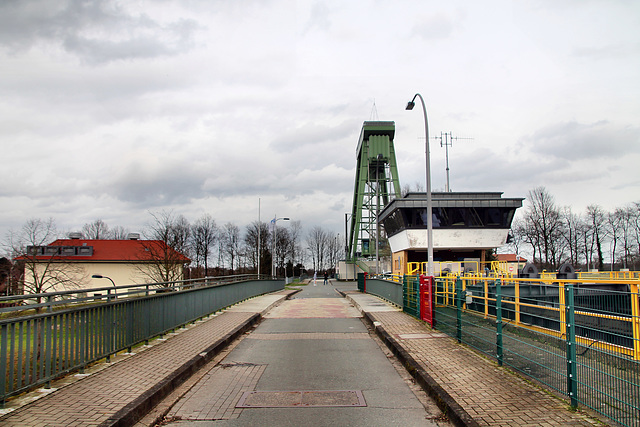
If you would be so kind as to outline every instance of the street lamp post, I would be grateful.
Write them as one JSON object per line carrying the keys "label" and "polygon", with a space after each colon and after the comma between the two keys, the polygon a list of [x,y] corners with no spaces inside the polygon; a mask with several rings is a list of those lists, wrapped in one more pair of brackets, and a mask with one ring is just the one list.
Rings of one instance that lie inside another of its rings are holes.
{"label": "street lamp post", "polygon": [[415,105],[415,101],[416,97],[420,98],[424,113],[425,133],[425,146],[426,168],[426,182],[427,204],[427,229],[428,251],[428,270],[427,272],[428,276],[434,276],[433,253],[433,231],[432,208],[431,180],[430,167],[430,161],[429,138],[427,113],[423,97],[418,93],[416,93],[411,101],[409,101],[406,107],[406,110],[412,110]]}
{"label": "street lamp post", "polygon": [[116,300],[117,298],[117,288],[115,282],[109,277],[97,274],[92,275],[92,278],[103,279],[108,279],[113,284],[114,288],[114,293]]}
{"label": "street lamp post", "polygon": [[289,221],[288,217],[277,218],[277,215],[274,215],[274,219],[272,220],[273,226],[273,242],[272,246],[273,250],[272,255],[272,277],[276,277],[276,259],[277,237],[277,222],[278,220]]}

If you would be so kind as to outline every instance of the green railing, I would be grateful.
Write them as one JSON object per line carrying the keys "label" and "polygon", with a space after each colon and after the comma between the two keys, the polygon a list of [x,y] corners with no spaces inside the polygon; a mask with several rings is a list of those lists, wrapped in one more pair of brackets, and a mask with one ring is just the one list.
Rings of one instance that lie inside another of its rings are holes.
{"label": "green railing", "polygon": [[420,307],[419,294],[419,276],[415,275],[405,275],[403,279],[403,311],[417,318],[420,318],[419,307]]}
{"label": "green railing", "polygon": [[[556,279],[524,279],[472,276],[461,277],[452,276],[435,278],[435,318],[437,329],[495,359],[500,366],[506,365],[567,397],[572,407],[585,406],[623,425],[640,427],[640,297],[638,292],[640,281],[633,278],[599,280],[591,278],[587,281]],[[403,278],[403,310],[416,318],[420,318],[419,276],[406,274]]]}
{"label": "green railing", "polygon": [[517,279],[464,278],[436,278],[436,328],[495,359],[499,365],[506,365],[567,396],[572,407],[585,406],[625,426],[640,426],[640,328],[638,284],[634,282],[606,281],[583,283],[576,280],[549,281]]}
{"label": "green railing", "polygon": [[[132,347],[248,298],[283,289],[284,280],[242,280],[231,283],[208,285],[214,279],[180,282],[168,287],[166,283],[147,290],[148,295],[143,292],[144,286],[128,297],[123,297],[125,287],[118,287],[118,299],[109,294],[106,299],[95,302],[96,297],[85,297],[74,300],[55,298],[66,293],[57,293],[51,298],[46,294],[21,296],[26,300],[46,302],[27,306],[22,309],[45,308],[46,313],[22,315],[14,308],[13,317],[0,319],[0,399],[3,404],[9,397],[42,385],[48,386],[53,379],[74,371],[82,371],[89,364],[124,350],[131,351]],[[55,307],[51,304],[59,300],[61,305]]]}
{"label": "green railing", "polygon": [[403,307],[403,291],[402,276],[378,275],[368,276],[366,280],[366,289],[367,293],[378,296],[390,302],[399,307]]}

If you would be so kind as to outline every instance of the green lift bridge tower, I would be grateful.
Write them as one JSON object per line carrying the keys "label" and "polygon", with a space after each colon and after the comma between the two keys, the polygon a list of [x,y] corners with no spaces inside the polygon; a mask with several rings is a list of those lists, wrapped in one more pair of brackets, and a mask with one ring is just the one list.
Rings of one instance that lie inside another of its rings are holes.
{"label": "green lift bridge tower", "polygon": [[391,199],[401,197],[395,152],[393,141],[395,132],[395,121],[364,121],[357,146],[357,161],[350,230],[347,251],[347,261],[351,263],[357,262],[361,258],[370,258],[376,256],[376,245],[380,245],[378,237],[382,232],[378,229],[377,216]]}

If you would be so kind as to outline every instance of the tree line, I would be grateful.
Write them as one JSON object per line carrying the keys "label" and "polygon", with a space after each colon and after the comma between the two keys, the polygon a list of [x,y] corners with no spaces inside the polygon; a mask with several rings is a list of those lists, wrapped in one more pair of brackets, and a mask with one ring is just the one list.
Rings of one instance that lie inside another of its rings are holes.
{"label": "tree line", "polygon": [[570,207],[557,205],[552,195],[543,187],[537,187],[527,193],[527,205],[521,217],[515,219],[512,225],[512,234],[511,249],[518,253],[532,253],[534,263],[545,269],[555,269],[564,263],[569,263],[575,268],[587,271],[592,269],[605,270],[628,269],[634,271],[640,270],[640,200],[608,211],[595,204],[589,205],[583,213],[574,213]]}
{"label": "tree line", "polygon": [[[211,215],[205,214],[191,223],[185,216],[168,211],[150,213],[150,220],[142,231],[143,239],[163,241],[167,246],[191,259],[191,265],[185,269],[185,278],[195,278],[207,276],[254,273],[267,274],[272,274],[272,260],[275,266],[275,275],[300,276],[309,270],[333,273],[338,260],[344,252],[337,235],[316,225],[304,236],[301,221],[291,221],[286,225],[254,221],[243,229],[230,222],[219,226]],[[28,246],[46,246],[65,234],[58,231],[54,218],[44,219],[28,219],[18,230],[10,230],[4,241],[4,248],[7,255],[0,267],[8,271],[12,268],[14,259],[26,254]],[[120,226],[111,227],[102,220],[98,219],[81,227],[82,239],[120,240],[127,239],[131,233],[127,228]],[[153,254],[158,260],[157,275],[148,279],[159,282],[175,280],[169,268],[163,270],[161,261],[166,254]],[[26,284],[25,291],[35,293],[46,292],[49,287],[46,283],[38,283],[33,290]],[[51,284],[64,278],[49,274]],[[59,271],[69,271],[65,268]],[[19,276],[24,277],[24,271]]]}

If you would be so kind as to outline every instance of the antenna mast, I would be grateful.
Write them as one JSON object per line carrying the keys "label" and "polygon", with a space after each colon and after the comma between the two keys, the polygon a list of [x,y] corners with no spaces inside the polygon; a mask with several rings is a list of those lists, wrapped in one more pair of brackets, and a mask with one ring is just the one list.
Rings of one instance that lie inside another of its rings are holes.
{"label": "antenna mast", "polygon": [[445,146],[446,160],[446,183],[445,192],[451,192],[450,185],[450,173],[449,164],[448,147],[452,145],[453,140],[464,139],[472,139],[474,138],[469,138],[453,137],[451,131],[449,132],[441,132],[441,135],[433,137],[435,139],[439,139],[441,147]]}

